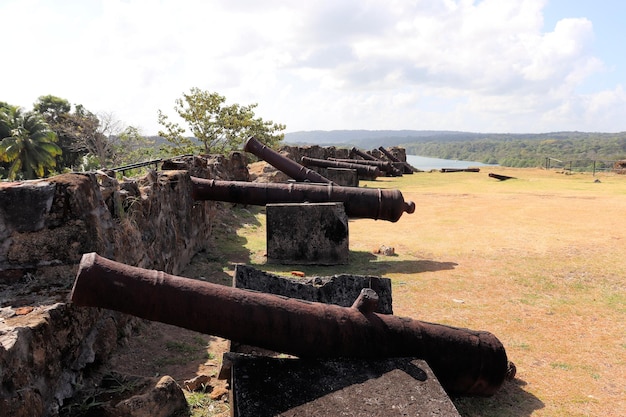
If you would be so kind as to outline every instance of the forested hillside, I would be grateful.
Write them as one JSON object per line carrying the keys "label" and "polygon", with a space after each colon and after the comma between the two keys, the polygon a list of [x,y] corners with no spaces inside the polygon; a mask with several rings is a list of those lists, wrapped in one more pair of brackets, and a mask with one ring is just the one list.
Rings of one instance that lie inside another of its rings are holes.
{"label": "forested hillside", "polygon": [[554,158],[564,161],[612,161],[626,158],[626,133],[611,134],[603,133],[589,133],[565,132],[539,135],[532,137],[528,135],[491,135],[477,139],[457,141],[414,141],[405,145],[408,154],[436,157],[447,159],[472,160],[492,164],[515,167],[534,167],[544,165],[546,157]]}
{"label": "forested hillside", "polygon": [[614,133],[572,132],[558,132],[538,134],[487,134],[464,132],[434,131],[376,131],[354,130],[356,131],[299,132],[285,134],[285,142],[345,146],[355,146],[365,149],[370,149],[382,146],[401,146],[407,149],[407,154],[449,159],[475,161],[514,167],[528,167],[543,166],[547,158],[555,158],[564,161],[612,161],[626,158],[626,132]]}

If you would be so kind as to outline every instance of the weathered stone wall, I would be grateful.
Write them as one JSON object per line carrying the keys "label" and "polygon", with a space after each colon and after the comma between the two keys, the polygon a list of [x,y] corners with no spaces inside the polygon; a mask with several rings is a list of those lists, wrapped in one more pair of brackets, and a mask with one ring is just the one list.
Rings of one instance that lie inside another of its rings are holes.
{"label": "weathered stone wall", "polygon": [[43,180],[0,184],[0,416],[55,416],[64,400],[73,394],[90,368],[105,362],[120,340],[128,336],[137,319],[107,310],[76,308],[66,303],[82,254],[92,252],[125,263],[176,274],[184,268],[195,254],[210,244],[212,226],[219,216],[227,215],[219,203],[192,201],[190,174],[205,178],[244,180],[248,178],[245,155],[235,153],[228,157],[189,157],[169,162],[174,171],[152,171],[143,178],[118,180],[102,173],[66,174]]}

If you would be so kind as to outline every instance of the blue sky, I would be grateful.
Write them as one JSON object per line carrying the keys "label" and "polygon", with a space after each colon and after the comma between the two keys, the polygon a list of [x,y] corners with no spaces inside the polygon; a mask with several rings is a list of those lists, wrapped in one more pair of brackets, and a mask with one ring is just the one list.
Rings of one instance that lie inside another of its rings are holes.
{"label": "blue sky", "polygon": [[591,21],[593,25],[594,38],[589,47],[594,55],[598,57],[606,65],[606,70],[592,76],[580,88],[586,92],[592,92],[599,89],[610,88],[620,84],[623,86],[626,78],[626,54],[620,52],[619,44],[625,35],[624,22],[626,15],[626,2],[619,0],[600,0],[594,1],[588,0],[584,1],[578,0],[549,0],[544,9],[544,30],[551,30],[559,20],[565,16],[575,18],[585,18]]}
{"label": "blue sky", "polygon": [[95,113],[109,113],[124,124],[138,127],[147,135],[158,132],[157,113],[159,109],[175,120],[174,101],[193,86],[224,95],[229,103],[258,104],[257,115],[287,125],[287,131],[349,129],[403,129],[456,130],[480,132],[626,131],[626,58],[620,43],[625,38],[626,2],[603,0],[590,1],[570,0],[319,0],[314,2],[269,0],[212,0],[0,0],[4,39],[0,83],[0,100],[29,109],[39,96],[52,94],[83,105]]}

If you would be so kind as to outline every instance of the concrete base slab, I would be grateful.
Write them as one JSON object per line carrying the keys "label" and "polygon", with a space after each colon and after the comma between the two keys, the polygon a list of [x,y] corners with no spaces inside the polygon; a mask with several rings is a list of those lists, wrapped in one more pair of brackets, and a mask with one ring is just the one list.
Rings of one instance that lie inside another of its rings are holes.
{"label": "concrete base slab", "polygon": [[259,417],[279,416],[283,417],[296,416],[433,416],[461,417],[427,364],[423,360],[410,358],[397,358],[374,360],[310,360],[283,358],[274,358],[228,353],[224,359],[231,362],[232,376],[231,386],[232,392],[231,415],[235,417],[254,416]]}

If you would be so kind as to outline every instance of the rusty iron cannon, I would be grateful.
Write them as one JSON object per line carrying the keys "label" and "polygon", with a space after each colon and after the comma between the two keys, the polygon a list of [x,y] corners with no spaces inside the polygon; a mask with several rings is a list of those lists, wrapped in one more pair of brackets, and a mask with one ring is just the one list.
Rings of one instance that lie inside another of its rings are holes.
{"label": "rusty iron cannon", "polygon": [[395,167],[393,163],[389,161],[369,160],[344,159],[340,158],[328,158],[329,161],[333,161],[347,163],[365,165],[373,166],[377,167],[380,171],[385,173],[389,176],[402,176],[402,171]]}
{"label": "rusty iron cannon", "polygon": [[170,275],[161,271],[147,270],[122,264],[90,253],[83,255],[70,298],[75,305],[105,308],[229,339],[237,342],[305,358],[365,358],[412,357],[425,359],[447,392],[456,395],[493,395],[515,368],[508,360],[503,344],[491,333],[431,323],[374,312],[378,296],[372,289],[364,289],[351,308],[327,304],[310,302]]}
{"label": "rusty iron cannon", "polygon": [[355,155],[359,156],[365,160],[375,161],[379,161],[381,160],[377,158],[372,155],[360,150],[359,148],[353,147],[350,151],[350,155]]}
{"label": "rusty iron cannon", "polygon": [[401,161],[397,158],[390,152],[386,149],[384,147],[380,146],[378,149],[391,161],[395,163],[399,164],[400,168],[401,166],[404,174],[413,174],[414,170],[409,164],[403,161]]}
{"label": "rusty iron cannon", "polygon": [[377,177],[381,176],[381,171],[379,167],[360,164],[355,161],[351,163],[340,162],[336,161],[314,158],[306,157],[302,157],[301,162],[304,166],[309,167],[334,168],[339,168],[356,170],[358,176],[361,178],[375,179]]}
{"label": "rusty iron cannon", "polygon": [[243,147],[244,151],[251,153],[260,158],[297,181],[307,181],[315,183],[321,183],[332,184],[333,182],[315,171],[303,166],[297,162],[286,157],[263,144],[253,137],[248,138]]}
{"label": "rusty iron cannon", "polygon": [[415,211],[415,204],[411,201],[405,202],[402,194],[399,190],[349,187],[303,183],[256,183],[237,181],[208,180],[191,176],[192,186],[192,196],[194,200],[207,200],[256,205],[263,205],[275,203],[305,203],[342,202],[348,217],[377,219],[397,222],[404,212],[411,214]]}

